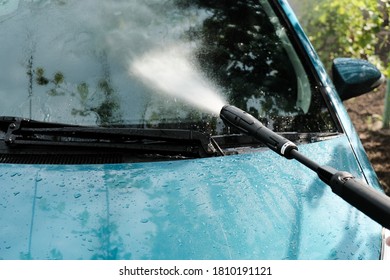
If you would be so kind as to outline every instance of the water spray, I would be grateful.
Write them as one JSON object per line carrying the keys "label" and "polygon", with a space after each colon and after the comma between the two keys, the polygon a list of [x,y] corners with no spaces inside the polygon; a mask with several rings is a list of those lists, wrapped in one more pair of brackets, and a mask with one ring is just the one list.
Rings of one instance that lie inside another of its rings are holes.
{"label": "water spray", "polygon": [[236,128],[260,141],[274,151],[288,159],[294,159],[301,163],[316,173],[321,180],[331,187],[332,191],[353,206],[386,228],[390,229],[390,197],[376,190],[362,181],[357,179],[348,172],[340,171],[328,166],[321,166],[298,152],[298,148],[295,144],[264,126],[260,121],[248,113],[234,106],[226,105],[221,108],[220,115],[221,119],[228,125]]}
{"label": "water spray", "polygon": [[163,49],[153,50],[147,53],[131,62],[129,69],[129,73],[138,77],[149,87],[154,88],[156,92],[166,96],[176,98],[203,111],[214,115],[218,115],[220,109],[226,102],[214,84],[208,79],[202,73],[191,60],[191,49],[184,45],[175,45]]}

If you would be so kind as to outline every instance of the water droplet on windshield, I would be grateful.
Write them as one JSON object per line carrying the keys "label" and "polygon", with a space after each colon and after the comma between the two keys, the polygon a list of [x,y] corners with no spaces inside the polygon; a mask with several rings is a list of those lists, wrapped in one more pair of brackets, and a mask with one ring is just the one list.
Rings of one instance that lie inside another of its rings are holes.
{"label": "water droplet on windshield", "polygon": [[82,196],[81,195],[80,193],[75,193],[74,196],[74,198],[78,198]]}
{"label": "water droplet on windshield", "polygon": [[145,219],[141,219],[140,222],[143,223],[147,223],[150,221],[148,219],[144,218]]}

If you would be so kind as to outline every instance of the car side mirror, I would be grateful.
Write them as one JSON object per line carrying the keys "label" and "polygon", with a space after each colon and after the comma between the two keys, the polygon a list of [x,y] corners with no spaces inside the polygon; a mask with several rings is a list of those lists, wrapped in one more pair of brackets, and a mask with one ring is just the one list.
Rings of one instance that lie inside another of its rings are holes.
{"label": "car side mirror", "polygon": [[337,58],[333,60],[332,70],[333,82],[337,91],[339,95],[343,101],[353,97],[355,97],[371,91],[381,85],[385,80],[385,78],[378,68],[366,60],[350,58]]}

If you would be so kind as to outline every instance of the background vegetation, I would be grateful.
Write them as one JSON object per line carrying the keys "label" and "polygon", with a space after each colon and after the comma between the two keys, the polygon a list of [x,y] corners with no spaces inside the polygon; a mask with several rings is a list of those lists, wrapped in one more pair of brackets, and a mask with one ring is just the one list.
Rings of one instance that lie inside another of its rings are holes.
{"label": "background vegetation", "polygon": [[389,22],[390,8],[390,0],[385,0],[303,0],[301,4],[301,22],[320,56],[325,63],[328,69],[332,60],[336,57],[353,57],[366,59],[377,65],[389,78],[390,74],[390,26]]}

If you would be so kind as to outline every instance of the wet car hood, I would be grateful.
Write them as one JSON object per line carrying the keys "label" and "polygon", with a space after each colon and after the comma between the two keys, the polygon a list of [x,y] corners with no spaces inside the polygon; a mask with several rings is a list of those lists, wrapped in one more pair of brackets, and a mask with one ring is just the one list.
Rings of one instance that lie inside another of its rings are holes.
{"label": "wet car hood", "polygon": [[[382,227],[339,198],[309,170],[292,160],[287,160],[268,150],[257,153],[212,158],[163,162],[102,165],[0,165],[0,183],[1,187],[0,208],[0,258],[5,259],[379,259]],[[335,139],[299,146],[300,151],[319,163],[347,171],[359,170],[345,135]],[[353,174],[359,178],[363,174]]]}

